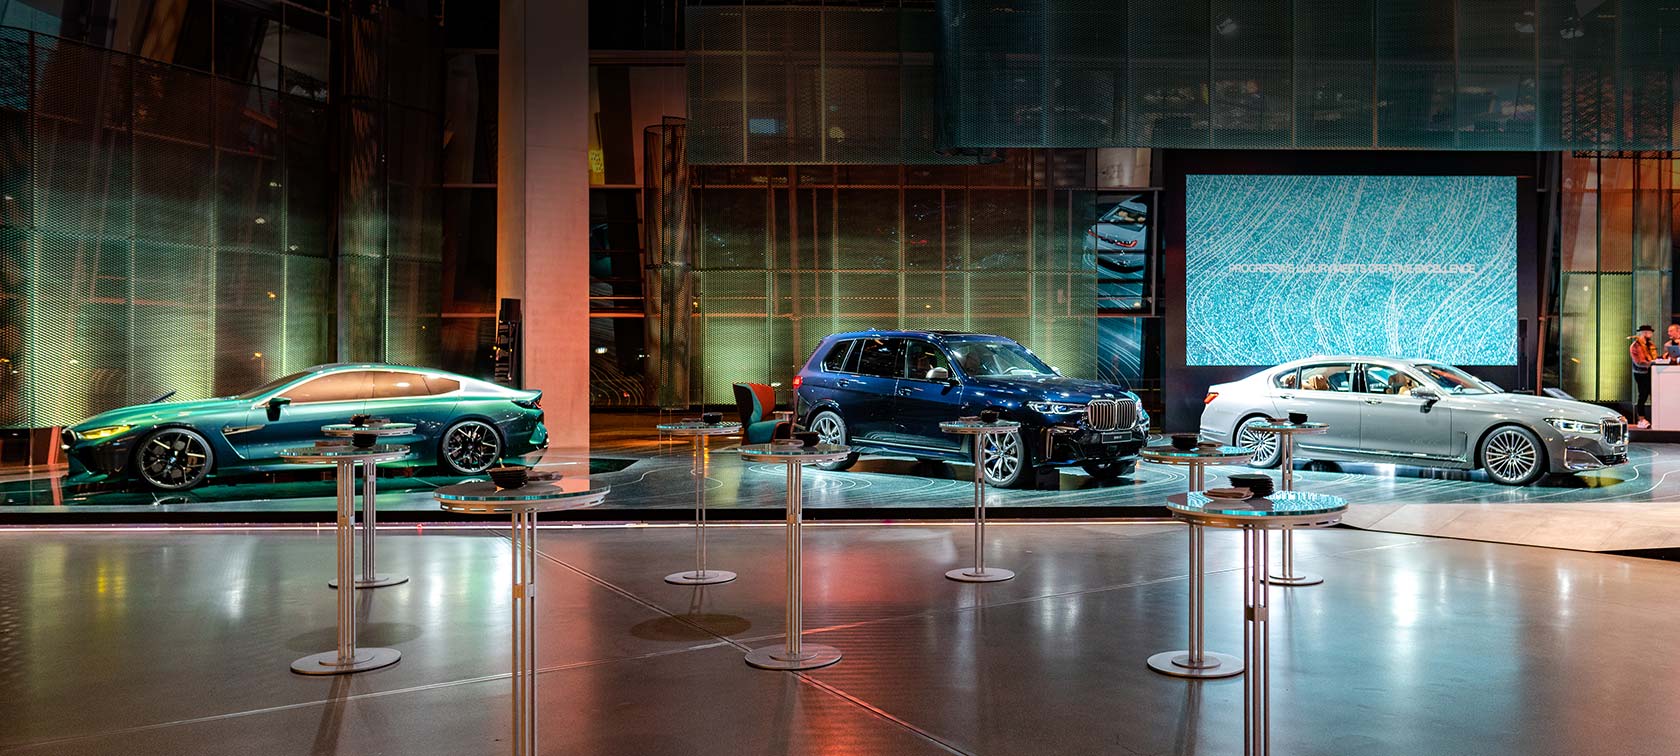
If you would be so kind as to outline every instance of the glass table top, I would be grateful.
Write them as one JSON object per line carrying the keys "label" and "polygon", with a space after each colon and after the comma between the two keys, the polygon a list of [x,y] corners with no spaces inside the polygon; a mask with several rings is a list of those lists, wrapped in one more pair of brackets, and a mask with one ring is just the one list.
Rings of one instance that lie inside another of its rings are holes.
{"label": "glass table top", "polygon": [[1020,429],[1020,423],[1014,421],[1000,420],[989,423],[976,420],[958,420],[939,423],[941,430],[950,433],[974,433],[999,432]]}
{"label": "glass table top", "polygon": [[659,432],[675,435],[725,435],[739,433],[743,427],[739,422],[721,422],[714,424],[691,420],[687,420],[678,422],[657,424],[656,428]]}
{"label": "glass table top", "polygon": [[362,426],[356,426],[349,423],[336,423],[322,426],[321,431],[329,435],[352,435],[360,433],[381,436],[408,435],[413,433],[417,426],[413,423],[391,422],[393,423],[373,424]]}
{"label": "glass table top", "polygon": [[814,458],[817,462],[847,456],[851,451],[850,447],[844,445],[826,444],[820,443],[814,447],[800,446],[787,446],[772,444],[743,445],[738,448],[743,457],[757,457],[769,459],[806,458]]}
{"label": "glass table top", "polygon": [[472,502],[485,503],[508,502],[530,502],[579,498],[604,495],[610,491],[610,486],[594,483],[590,479],[582,477],[574,478],[568,477],[559,479],[543,478],[533,478],[520,487],[504,489],[487,480],[473,480],[438,488],[433,491],[434,497],[441,502]]}
{"label": "glass table top", "polygon": [[1347,510],[1347,501],[1339,497],[1300,491],[1275,491],[1267,497],[1242,500],[1215,499],[1198,491],[1168,496],[1168,510],[1196,515],[1214,515],[1224,517],[1248,517],[1260,519],[1271,517],[1291,517],[1330,514]]}
{"label": "glass table top", "polygon": [[1191,450],[1180,450],[1170,445],[1156,445],[1144,447],[1140,451],[1140,455],[1153,461],[1172,462],[1214,461],[1225,460],[1246,460],[1252,458],[1254,452],[1244,447],[1226,445],[1196,448]]}
{"label": "glass table top", "polygon": [[384,461],[399,459],[408,455],[410,450],[408,446],[399,444],[377,444],[367,447],[359,448],[347,443],[325,446],[299,447],[280,450],[278,456],[284,459],[299,462],[332,462],[344,460],[356,461],[361,460]]}

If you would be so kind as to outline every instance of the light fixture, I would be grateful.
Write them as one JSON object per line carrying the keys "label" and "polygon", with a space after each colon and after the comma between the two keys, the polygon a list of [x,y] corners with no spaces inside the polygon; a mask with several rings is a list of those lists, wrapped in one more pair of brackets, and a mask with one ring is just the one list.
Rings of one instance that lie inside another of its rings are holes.
{"label": "light fixture", "polygon": [[598,355],[605,355],[609,350],[605,347],[596,347],[593,352]]}

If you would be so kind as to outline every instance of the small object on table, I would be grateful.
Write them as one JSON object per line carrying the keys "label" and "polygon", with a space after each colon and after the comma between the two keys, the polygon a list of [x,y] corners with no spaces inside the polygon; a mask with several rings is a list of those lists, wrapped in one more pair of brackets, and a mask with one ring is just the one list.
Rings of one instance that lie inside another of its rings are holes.
{"label": "small object on table", "polygon": [[669,574],[664,577],[665,582],[677,585],[707,585],[725,583],[738,578],[735,572],[707,568],[705,486],[709,464],[709,439],[713,436],[739,434],[743,428],[739,422],[724,422],[710,423],[690,420],[676,423],[659,424],[655,428],[664,435],[689,437],[693,439],[691,475],[694,486],[695,508],[695,566],[693,570]]}
{"label": "small object on table", "polygon": [[530,469],[522,465],[503,465],[491,468],[487,471],[492,481],[498,489],[504,490],[521,488],[528,482]]}
{"label": "small object on table", "polygon": [[[974,457],[974,567],[949,570],[944,574],[948,579],[964,582],[996,582],[1012,579],[1016,574],[1010,570],[985,566],[984,555],[986,515],[985,509],[984,450],[989,437],[993,435],[1019,434],[1020,424],[1012,421],[985,421],[986,411],[979,418],[940,423],[940,429],[947,433],[970,436]],[[995,417],[997,412],[988,410]]]}
{"label": "small object on table", "polygon": [[511,537],[514,553],[512,564],[512,681],[513,685],[512,752],[516,756],[536,756],[539,752],[537,745],[537,629],[535,600],[536,596],[536,543],[538,514],[542,512],[589,507],[600,503],[610,491],[606,485],[592,485],[588,479],[578,478],[562,481],[535,481],[519,490],[497,489],[492,482],[470,481],[436,489],[434,495],[444,511],[472,514],[511,514]]}
{"label": "small object on table", "polygon": [[723,417],[721,412],[706,412],[701,415],[701,421],[709,425],[716,425],[720,423]]}
{"label": "small object on table", "polygon": [[1229,488],[1217,488],[1209,489],[1204,492],[1208,497],[1217,499],[1238,500],[1248,500],[1256,494],[1248,488],[1231,487]]}
{"label": "small object on table", "polygon": [[1257,496],[1263,497],[1270,494],[1275,488],[1272,478],[1268,475],[1257,473],[1241,473],[1228,476],[1232,487],[1249,489]]}
{"label": "small object on table", "polygon": [[1291,424],[1287,417],[1269,417],[1267,418],[1268,423],[1275,425],[1287,425]]}
{"label": "small object on table", "polygon": [[365,449],[370,448],[376,444],[380,435],[373,433],[356,433],[351,436],[353,446],[360,449]]}
{"label": "small object on table", "polygon": [[792,438],[801,441],[805,447],[816,446],[820,441],[820,435],[810,430],[792,433]]}
{"label": "small object on table", "polygon": [[[1241,529],[1244,537],[1244,652],[1240,669],[1246,668],[1244,687],[1244,753],[1248,756],[1266,756],[1270,753],[1269,638],[1269,590],[1265,575],[1269,564],[1267,529],[1304,527],[1325,527],[1339,522],[1348,507],[1346,501],[1337,497],[1284,490],[1269,498],[1238,502],[1222,501],[1195,493],[1169,495],[1167,508],[1173,517],[1195,528],[1214,527]],[[1199,643],[1201,617],[1199,612],[1192,614],[1192,640]],[[1169,652],[1150,657],[1149,665],[1158,670],[1157,659],[1180,652]]]}
{"label": "small object on table", "polygon": [[838,662],[842,655],[838,649],[824,645],[803,643],[802,584],[802,471],[804,465],[843,460],[850,455],[850,448],[843,445],[820,444],[815,447],[784,448],[769,444],[741,446],[739,450],[742,457],[767,462],[781,462],[787,466],[787,547],[786,618],[787,634],[783,647],[768,646],[746,653],[745,660],[748,665],[761,669],[797,671],[822,667]]}
{"label": "small object on table", "polygon": [[1287,417],[1289,422],[1295,424],[1303,424],[1308,422],[1309,417],[1306,413],[1300,412],[1289,412]]}
{"label": "small object on table", "polygon": [[371,418],[371,415],[365,414],[355,414],[357,415],[352,415],[349,421],[350,425],[357,427],[365,427]]}
{"label": "small object on table", "polygon": [[982,410],[979,416],[980,421],[984,423],[994,423],[998,421],[999,417],[998,411],[992,409]]}
{"label": "small object on table", "polygon": [[1171,437],[1171,445],[1176,449],[1183,451],[1189,451],[1198,447],[1199,443],[1199,434],[1173,434]]}
{"label": "small object on table", "polygon": [[[337,519],[336,528],[337,578],[330,584],[363,587],[377,587],[405,582],[407,577],[391,578],[374,575],[371,529],[364,531],[363,570],[364,578],[371,576],[379,582],[363,585],[356,580],[354,565],[354,470],[357,463],[363,465],[366,484],[364,491],[364,511],[370,511],[375,465],[380,462],[397,460],[409,456],[408,447],[399,445],[381,445],[368,449],[356,449],[342,445],[334,448],[308,447],[281,450],[278,456],[287,462],[336,465]],[[307,675],[327,675],[359,672],[391,665],[400,660],[401,652],[388,648],[357,647],[354,590],[338,590],[336,598],[337,650],[304,656],[291,664],[292,671]]]}

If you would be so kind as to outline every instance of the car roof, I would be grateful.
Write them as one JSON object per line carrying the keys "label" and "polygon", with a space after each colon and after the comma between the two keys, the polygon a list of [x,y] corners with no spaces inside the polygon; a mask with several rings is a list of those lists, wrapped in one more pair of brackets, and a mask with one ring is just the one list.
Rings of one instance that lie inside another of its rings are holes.
{"label": "car roof", "polygon": [[1276,365],[1264,372],[1317,363],[1328,362],[1370,363],[1411,366],[1421,362],[1435,362],[1430,360],[1388,357],[1368,355],[1328,354],[1298,359]]}
{"label": "car roof", "polygon": [[938,340],[954,339],[963,340],[991,339],[1000,340],[1011,340],[1006,337],[988,334],[948,330],[902,330],[872,329],[870,330],[846,332],[831,334],[828,339],[883,337],[889,338],[920,337]]}

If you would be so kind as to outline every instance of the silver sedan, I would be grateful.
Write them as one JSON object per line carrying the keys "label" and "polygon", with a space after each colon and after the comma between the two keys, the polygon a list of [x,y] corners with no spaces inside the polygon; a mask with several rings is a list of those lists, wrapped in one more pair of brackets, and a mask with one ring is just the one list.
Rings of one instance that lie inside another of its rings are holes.
{"label": "silver sedan", "polygon": [[1577,401],[1507,393],[1452,366],[1434,362],[1361,356],[1332,356],[1299,360],[1270,368],[1242,380],[1211,386],[1206,399],[1199,430],[1207,439],[1255,449],[1254,466],[1269,467],[1278,464],[1277,437],[1252,430],[1250,426],[1297,411],[1330,426],[1324,435],[1299,436],[1295,449],[1297,458],[1401,464],[1454,469],[1484,469],[1494,482],[1526,486],[1548,473],[1575,473],[1627,462],[1627,426],[1624,418],[1602,407]]}

